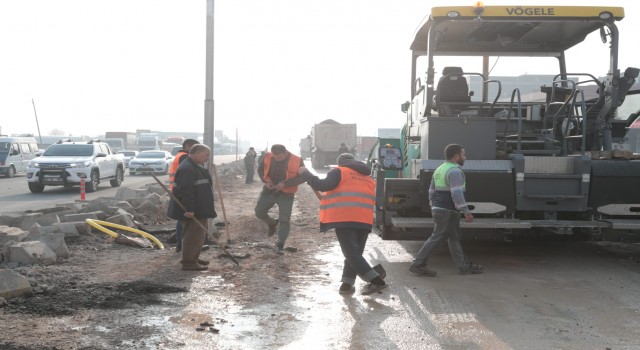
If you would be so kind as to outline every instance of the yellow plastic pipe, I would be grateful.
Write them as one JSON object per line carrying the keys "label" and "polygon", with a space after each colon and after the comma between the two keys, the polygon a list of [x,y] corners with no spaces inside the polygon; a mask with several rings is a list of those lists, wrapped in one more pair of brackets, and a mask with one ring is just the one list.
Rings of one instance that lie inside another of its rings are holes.
{"label": "yellow plastic pipe", "polygon": [[156,238],[152,235],[138,229],[133,228],[109,222],[99,220],[89,219],[85,219],[85,223],[96,229],[113,237],[114,238],[118,238],[119,234],[111,230],[104,227],[105,226],[111,227],[119,229],[138,234],[148,239],[154,243],[159,249],[164,250],[163,244]]}

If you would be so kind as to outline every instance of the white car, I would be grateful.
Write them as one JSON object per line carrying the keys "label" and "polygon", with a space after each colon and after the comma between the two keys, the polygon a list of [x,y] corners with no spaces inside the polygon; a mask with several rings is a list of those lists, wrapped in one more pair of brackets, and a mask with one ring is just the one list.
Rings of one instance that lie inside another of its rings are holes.
{"label": "white car", "polygon": [[173,158],[169,152],[160,150],[150,150],[146,151],[142,151],[134,158],[129,161],[129,173],[134,176],[137,173],[151,173],[168,174],[168,171]]}
{"label": "white car", "polygon": [[95,192],[100,182],[109,179],[112,187],[119,187],[124,179],[124,156],[113,152],[108,144],[99,141],[79,142],[65,142],[61,141],[48,147],[42,155],[31,160],[27,165],[26,174],[29,189],[33,193],[41,193],[46,186],[60,186],[69,187],[81,184],[84,179],[86,192]]}
{"label": "white car", "polygon": [[124,155],[124,159],[125,167],[129,168],[128,167],[130,160],[131,160],[137,156],[139,152],[138,151],[128,150],[122,150],[124,151],[117,152]]}

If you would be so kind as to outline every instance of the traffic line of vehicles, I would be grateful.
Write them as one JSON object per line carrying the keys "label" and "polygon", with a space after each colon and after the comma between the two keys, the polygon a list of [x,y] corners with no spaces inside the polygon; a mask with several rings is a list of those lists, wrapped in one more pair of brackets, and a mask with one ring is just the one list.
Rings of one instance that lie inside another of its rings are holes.
{"label": "traffic line of vehicles", "polygon": [[119,187],[124,180],[125,169],[129,168],[130,175],[151,173],[162,174],[167,174],[173,157],[169,152],[162,150],[135,151],[123,150],[117,152],[106,142],[99,140],[93,140],[86,142],[60,141],[50,146],[44,151],[38,148],[37,140],[33,137],[0,137],[0,173],[7,177],[12,177],[18,174],[25,174],[29,190],[33,193],[42,193],[47,186],[62,186],[67,187],[78,186],[84,180],[86,192],[95,192],[101,182],[109,181],[112,187]]}

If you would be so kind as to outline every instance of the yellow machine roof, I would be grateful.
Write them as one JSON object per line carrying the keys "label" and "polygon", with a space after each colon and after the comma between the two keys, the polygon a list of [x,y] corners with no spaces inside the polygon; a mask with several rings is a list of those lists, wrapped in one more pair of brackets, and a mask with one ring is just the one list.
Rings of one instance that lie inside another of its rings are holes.
{"label": "yellow machine roof", "polygon": [[[435,30],[439,33],[433,55],[511,55],[520,56],[555,55],[583,41],[587,35],[609,22],[624,19],[624,9],[620,7],[562,6],[486,6],[482,7],[466,6],[457,6],[453,7],[434,7],[427,21],[420,26],[411,45],[412,51],[427,51],[429,31]],[[602,17],[603,14],[609,18]]]}

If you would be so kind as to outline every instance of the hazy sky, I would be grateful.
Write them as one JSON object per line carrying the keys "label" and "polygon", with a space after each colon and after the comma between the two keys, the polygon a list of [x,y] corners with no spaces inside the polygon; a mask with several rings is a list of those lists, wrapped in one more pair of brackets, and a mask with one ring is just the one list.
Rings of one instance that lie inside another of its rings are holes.
{"label": "hazy sky", "polygon": [[[37,133],[31,98],[35,100],[42,135],[56,128],[73,135],[98,135],[108,131],[134,131],[139,128],[169,131],[202,131],[204,110],[206,0],[0,0],[0,125],[4,134]],[[409,99],[410,55],[409,46],[416,28],[432,7],[447,4],[473,5],[475,1],[305,0],[217,0],[215,4],[215,127],[233,137],[238,129],[239,137],[261,147],[266,142],[294,145],[307,134],[313,124],[329,118],[345,123],[357,123],[359,135],[374,135],[379,127],[401,128],[404,119],[399,104]],[[579,3],[626,7],[626,17],[619,25],[622,35],[620,67],[639,66],[637,36],[640,31],[640,7],[634,1],[583,1]],[[578,5],[576,1],[530,1],[526,4]],[[485,5],[526,3],[515,1],[484,1]],[[589,71],[589,57],[584,57],[583,68],[572,71]]]}

